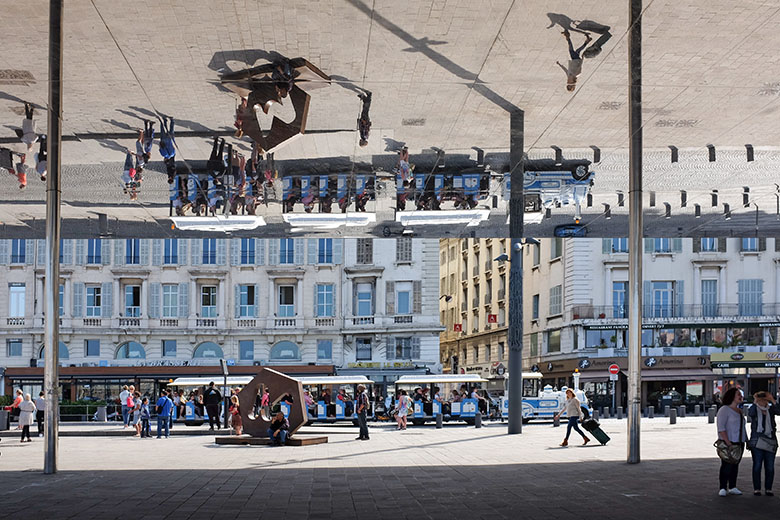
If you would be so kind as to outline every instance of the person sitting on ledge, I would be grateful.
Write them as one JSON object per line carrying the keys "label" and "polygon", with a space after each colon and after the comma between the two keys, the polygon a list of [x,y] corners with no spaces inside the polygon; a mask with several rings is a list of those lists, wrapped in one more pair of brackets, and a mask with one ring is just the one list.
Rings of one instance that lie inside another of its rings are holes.
{"label": "person sitting on ledge", "polygon": [[281,411],[276,414],[267,431],[272,446],[281,446],[285,444],[289,428],[289,424],[283,413]]}

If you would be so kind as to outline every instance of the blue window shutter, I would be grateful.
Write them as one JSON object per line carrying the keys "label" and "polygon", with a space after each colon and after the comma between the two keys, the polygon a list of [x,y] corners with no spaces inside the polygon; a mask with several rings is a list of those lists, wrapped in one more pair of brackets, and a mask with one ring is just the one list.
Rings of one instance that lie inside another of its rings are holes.
{"label": "blue window shutter", "polygon": [[[41,267],[45,266],[46,261],[45,248],[46,242],[42,239],[37,239],[36,242],[37,253],[36,264]],[[0,264],[2,264],[2,256],[0,253]],[[0,249],[2,249],[2,242],[0,239]]]}
{"label": "blue window shutter", "polygon": [[102,284],[101,293],[101,316],[104,318],[112,318],[113,286],[113,282],[106,282]]}
{"label": "blue window shutter", "polygon": [[672,238],[671,242],[672,250],[673,253],[681,253],[682,251],[682,238]]}
{"label": "blue window shutter", "polygon": [[149,265],[149,252],[150,254],[149,247],[149,239],[140,239],[139,241],[140,249],[140,253],[139,257],[140,265]]}
{"label": "blue window shutter", "polygon": [[654,252],[654,242],[653,238],[645,238],[644,241],[644,249],[645,253],[650,253]]}
{"label": "blue window shutter", "polygon": [[179,304],[178,314],[179,318],[187,318],[189,314],[189,283],[180,283],[178,292]]}
{"label": "blue window shutter", "polygon": [[684,310],[684,280],[677,280],[675,283],[675,297],[677,309],[676,317],[682,317]]}
{"label": "blue window shutter", "polygon": [[202,243],[200,239],[190,239],[189,241],[191,248],[191,265],[200,265],[202,260]]}
{"label": "blue window shutter", "polygon": [[235,318],[239,318],[240,316],[240,292],[241,286],[237,284],[235,286],[235,290],[234,292],[235,296],[234,300],[235,304],[234,306],[235,308],[234,312]]}
{"label": "blue window shutter", "polygon": [[62,251],[63,264],[68,264],[68,265],[73,263],[73,240],[69,239],[62,239],[63,247],[63,253]]}
{"label": "blue window shutter", "polygon": [[386,295],[385,293],[386,301],[386,314],[390,316],[395,315],[395,300],[394,281],[386,281]]}
{"label": "blue window shutter", "polygon": [[259,317],[259,292],[260,288],[259,284],[255,284],[254,287],[254,316],[255,318]]}
{"label": "blue window shutter", "polygon": [[279,265],[279,257],[280,239],[268,239],[269,251],[269,255],[268,264],[272,266]]}
{"label": "blue window shutter", "polygon": [[318,239],[314,238],[307,239],[307,244],[308,258],[307,263],[311,265],[317,264],[318,244]]}
{"label": "blue window shutter", "polygon": [[86,251],[87,247],[86,240],[82,239],[76,239],[75,242],[75,265],[86,265]]}
{"label": "blue window shutter", "polygon": [[111,259],[111,248],[112,240],[106,239],[101,239],[101,259],[102,265],[110,265]]}
{"label": "blue window shutter", "polygon": [[294,264],[298,265],[302,265],[304,262],[304,239],[300,238],[296,238],[294,241]]}
{"label": "blue window shutter", "polygon": [[82,317],[83,315],[84,302],[85,288],[84,283],[78,282],[73,283],[73,298],[72,317]]}
{"label": "blue window shutter", "polygon": [[386,341],[386,359],[391,360],[395,359],[395,338],[388,337]]}
{"label": "blue window shutter", "polygon": [[150,283],[149,300],[149,318],[159,318],[161,314],[160,312],[161,304],[161,283]]}
{"label": "blue window shutter", "polygon": [[266,239],[255,239],[255,265],[265,265],[265,249]]}
{"label": "blue window shutter", "polygon": [[420,359],[421,355],[421,343],[419,337],[411,337],[411,359]]}
{"label": "blue window shutter", "polygon": [[421,306],[422,288],[422,280],[414,280],[413,283],[413,307],[412,312],[415,314],[421,314],[422,312]]}
{"label": "blue window shutter", "polygon": [[644,317],[648,317],[652,315],[652,281],[644,281],[643,286],[643,310],[642,314]]}
{"label": "blue window shutter", "polygon": [[152,265],[158,266],[162,264],[163,260],[163,239],[154,239],[152,243]]}
{"label": "blue window shutter", "polygon": [[178,265],[187,265],[188,261],[188,245],[191,241],[187,239],[177,239],[176,241],[177,245]]}
{"label": "blue window shutter", "polygon": [[216,261],[217,265],[225,265],[227,262],[226,239],[216,239]]}
{"label": "blue window shutter", "polygon": [[28,266],[33,264],[34,256],[35,240],[31,239],[27,239],[25,242],[25,262]]}
{"label": "blue window shutter", "polygon": [[612,250],[612,239],[610,238],[603,238],[602,241],[602,254],[610,254]]}
{"label": "blue window shutter", "polygon": [[9,263],[10,240],[4,239],[0,239],[0,265],[4,265]]}
{"label": "blue window shutter", "polygon": [[125,250],[126,244],[125,240],[117,239],[113,240],[114,252],[114,265],[125,265]]}
{"label": "blue window shutter", "polygon": [[230,239],[230,249],[231,265],[235,266],[240,265],[241,261],[240,255],[241,251],[242,239]]}
{"label": "blue window shutter", "polygon": [[341,264],[343,261],[343,250],[344,238],[333,238],[333,263],[337,265]]}

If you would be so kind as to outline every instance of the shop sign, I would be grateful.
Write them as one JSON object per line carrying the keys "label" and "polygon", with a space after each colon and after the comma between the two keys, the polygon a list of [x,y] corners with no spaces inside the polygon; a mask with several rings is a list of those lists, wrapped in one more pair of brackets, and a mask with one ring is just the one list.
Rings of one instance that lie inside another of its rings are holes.
{"label": "shop sign", "polygon": [[462,332],[462,324],[460,323],[455,323],[453,326],[453,330],[456,332]]}
{"label": "shop sign", "polygon": [[355,362],[347,364],[347,368],[381,369],[415,368],[416,367],[415,363],[408,361],[400,361],[398,362]]}
{"label": "shop sign", "polygon": [[713,368],[761,367],[766,367],[771,368],[776,367],[780,367],[780,352],[746,352],[744,353],[738,352],[736,353],[715,353],[710,355],[711,364]]}

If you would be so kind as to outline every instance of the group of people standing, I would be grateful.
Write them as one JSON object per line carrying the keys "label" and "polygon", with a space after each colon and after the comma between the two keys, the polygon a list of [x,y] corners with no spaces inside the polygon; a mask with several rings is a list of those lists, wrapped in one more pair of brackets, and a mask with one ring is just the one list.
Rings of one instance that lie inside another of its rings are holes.
{"label": "group of people standing", "polygon": [[[27,174],[33,172],[40,176],[41,181],[46,181],[47,169],[47,144],[46,135],[37,133],[36,121],[34,117],[34,106],[30,103],[24,102],[25,117],[22,122],[22,129],[16,129],[17,136],[26,147],[25,152],[18,152],[5,148],[0,148],[0,168],[4,169],[10,174],[16,177],[20,189],[25,189],[27,185]],[[28,157],[33,157],[35,164],[34,168],[27,164]],[[34,146],[36,142],[40,143],[38,152],[34,154]],[[18,158],[14,162],[14,157]]]}
{"label": "group of people standing", "polygon": [[21,429],[21,442],[31,442],[30,429],[35,419],[38,425],[38,436],[43,438],[44,430],[44,422],[45,406],[44,393],[40,392],[39,397],[33,401],[30,393],[24,394],[21,389],[17,389],[15,398],[12,404],[4,408],[13,415],[18,417],[18,422],[17,429]]}
{"label": "group of people standing", "polygon": [[[151,153],[155,137],[154,122],[144,119],[144,129],[139,129],[134,151],[127,149],[121,178],[124,193],[129,195],[131,201],[136,201],[138,197],[138,191],[143,180],[143,170],[151,158]],[[176,172],[176,147],[174,133],[174,119],[163,114],[159,119],[161,127],[159,142],[159,150],[166,168],[169,184],[173,183]]]}

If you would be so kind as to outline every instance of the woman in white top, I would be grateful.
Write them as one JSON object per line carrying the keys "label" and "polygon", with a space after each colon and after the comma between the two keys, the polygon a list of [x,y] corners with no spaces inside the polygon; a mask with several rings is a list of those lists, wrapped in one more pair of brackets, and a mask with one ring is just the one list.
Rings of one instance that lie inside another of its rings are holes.
{"label": "woman in white top", "polygon": [[564,447],[568,445],[568,439],[572,429],[573,429],[583,437],[583,445],[586,445],[590,440],[579,428],[578,423],[581,413],[580,403],[571,389],[567,389],[566,392],[567,399],[561,412],[555,416],[559,419],[565,412],[568,419],[566,437],[560,445]]}
{"label": "woman in white top", "polygon": [[19,406],[20,411],[19,420],[19,424],[22,428],[21,442],[25,442],[25,437],[27,438],[27,442],[31,442],[30,433],[30,428],[33,423],[33,418],[37,409],[36,408],[29,393],[25,395],[24,399]]}
{"label": "woman in white top", "polygon": [[[743,401],[743,395],[738,388],[732,387],[723,394],[722,399],[723,406],[719,410],[717,416],[717,423],[718,437],[726,442],[728,446],[735,444],[744,444],[747,437],[743,415],[739,407]],[[729,494],[734,495],[742,495],[742,493],[736,486],[739,464],[731,464],[721,460],[721,466],[719,474],[719,496],[725,497]]]}
{"label": "woman in white top", "polygon": [[407,426],[407,415],[409,411],[411,403],[411,400],[408,396],[406,390],[401,390],[398,399],[396,407],[396,419],[398,423],[397,430],[405,430]]}

